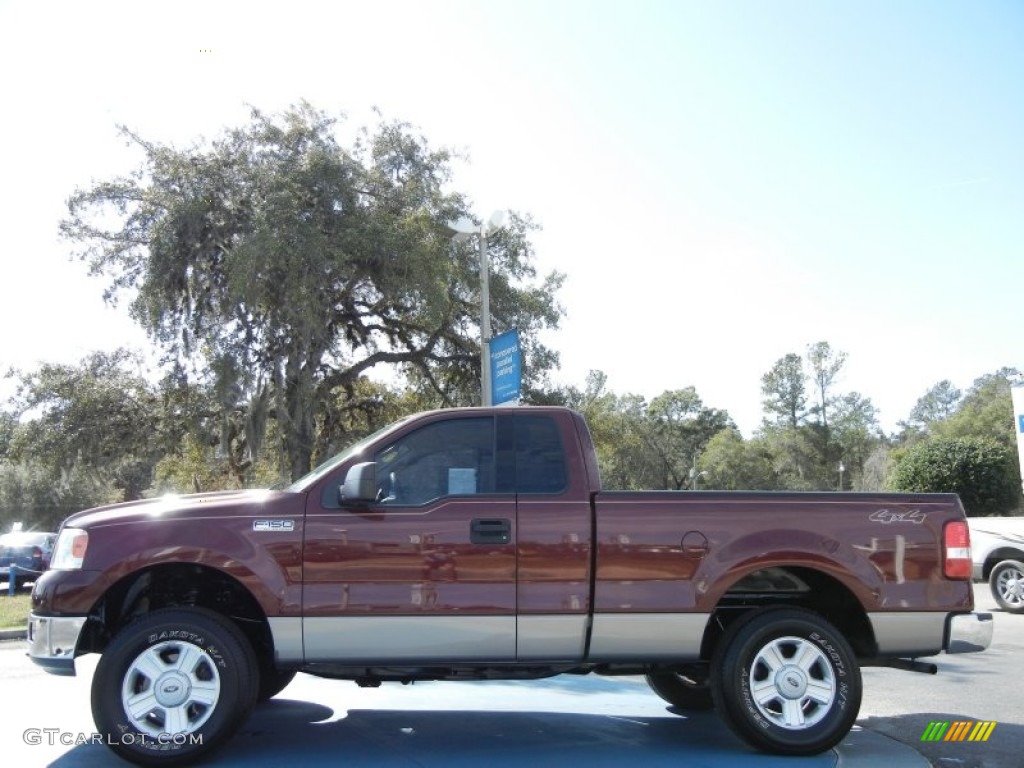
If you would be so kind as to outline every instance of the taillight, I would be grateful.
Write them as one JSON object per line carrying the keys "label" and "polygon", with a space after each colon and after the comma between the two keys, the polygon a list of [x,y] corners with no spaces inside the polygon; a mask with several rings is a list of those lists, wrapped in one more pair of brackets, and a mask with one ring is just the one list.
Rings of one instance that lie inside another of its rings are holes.
{"label": "taillight", "polygon": [[31,555],[34,560],[41,561],[42,557],[42,551],[40,547],[34,546],[32,551],[32,555]]}
{"label": "taillight", "polygon": [[950,579],[970,579],[972,575],[972,564],[969,529],[966,521],[951,521],[946,524],[944,530],[944,575]]}

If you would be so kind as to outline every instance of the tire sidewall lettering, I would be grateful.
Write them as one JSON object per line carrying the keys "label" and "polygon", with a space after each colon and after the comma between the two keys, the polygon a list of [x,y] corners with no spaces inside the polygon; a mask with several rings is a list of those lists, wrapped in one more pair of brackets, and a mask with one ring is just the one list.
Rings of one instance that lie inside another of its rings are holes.
{"label": "tire sidewall lettering", "polygon": [[841,655],[835,648],[829,640],[822,637],[817,631],[813,631],[808,635],[809,639],[817,644],[832,662],[832,667],[838,677],[846,677],[847,673],[845,664]]}
{"label": "tire sidewall lettering", "polygon": [[741,671],[740,691],[743,704],[749,715],[762,730],[768,730],[774,726],[762,713],[754,701],[752,695],[749,682],[752,670],[751,666],[744,666]]}
{"label": "tire sidewall lettering", "polygon": [[[185,741],[173,738],[178,735],[169,735],[165,741],[133,729],[130,725],[123,723],[118,725],[118,729],[122,731],[119,741],[121,745],[135,749],[141,749],[151,752],[172,752],[182,750],[187,744],[187,735]],[[196,732],[201,733],[201,730]]]}
{"label": "tire sidewall lettering", "polygon": [[203,636],[187,630],[167,630],[159,632],[149,633],[144,647],[148,648],[162,642],[173,641],[182,641],[194,645],[210,657],[217,666],[223,669],[227,669],[227,663],[222,654],[215,644],[208,644],[207,639]]}

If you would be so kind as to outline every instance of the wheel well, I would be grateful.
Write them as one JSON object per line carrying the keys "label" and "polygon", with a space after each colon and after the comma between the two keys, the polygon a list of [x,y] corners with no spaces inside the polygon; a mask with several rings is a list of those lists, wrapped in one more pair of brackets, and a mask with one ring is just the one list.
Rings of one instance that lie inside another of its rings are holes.
{"label": "wheel well", "polygon": [[877,652],[877,644],[865,609],[850,590],[838,580],[822,572],[809,568],[775,566],[746,574],[723,595],[712,614],[702,641],[701,659],[710,660],[718,641],[730,624],[743,615],[758,608],[776,606],[789,606],[800,607],[817,613],[834,626],[850,644],[858,658],[873,658]]}
{"label": "wheel well", "polygon": [[154,610],[171,607],[202,607],[215,612],[234,622],[248,639],[261,664],[273,659],[273,642],[266,616],[256,599],[238,580],[223,571],[207,566],[187,563],[157,565],[134,572],[113,585],[98,602],[91,612],[79,645],[79,652],[102,652],[110,640],[125,626]]}
{"label": "wheel well", "polygon": [[984,580],[988,580],[994,567],[1000,562],[1007,560],[1011,560],[1024,561],[1024,554],[1021,550],[1008,547],[1002,547],[992,552],[987,556],[982,569],[982,576]]}

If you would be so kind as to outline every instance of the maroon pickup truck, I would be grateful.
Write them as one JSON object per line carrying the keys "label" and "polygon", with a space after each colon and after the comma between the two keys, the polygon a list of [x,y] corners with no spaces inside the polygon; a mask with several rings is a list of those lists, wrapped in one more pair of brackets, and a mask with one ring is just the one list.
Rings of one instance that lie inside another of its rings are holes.
{"label": "maroon pickup truck", "polygon": [[225,742],[259,701],[277,694],[298,671],[374,687],[388,681],[530,679],[561,674],[646,675],[653,691],[680,710],[714,707],[736,733],[760,749],[793,756],[820,752],[838,744],[858,717],[863,664],[936,671],[917,657],[985,649],[991,641],[992,615],[972,612],[970,533],[956,495],[601,491],[592,439],[581,415],[563,408],[450,409],[411,416],[360,442],[283,490],[227,492],[148,500],[85,511],[64,521],[50,569],[35,585],[28,643],[32,660],[54,673],[73,674],[77,655],[101,652],[91,689],[95,726],[115,752],[140,765],[185,763]]}

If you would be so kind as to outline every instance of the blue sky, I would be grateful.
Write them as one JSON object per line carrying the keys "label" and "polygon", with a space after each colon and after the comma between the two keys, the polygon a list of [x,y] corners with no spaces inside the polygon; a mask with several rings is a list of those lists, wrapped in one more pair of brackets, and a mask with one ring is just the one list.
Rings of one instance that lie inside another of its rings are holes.
{"label": "blue sky", "polygon": [[1,366],[31,367],[39,360],[75,360],[91,349],[148,343],[122,310],[103,307],[102,280],[89,278],[55,234],[66,197],[78,186],[132,169],[140,159],[116,136],[115,123],[125,123],[148,138],[182,145],[246,121],[248,103],[272,112],[301,99],[362,125],[372,106],[417,125],[432,142],[467,152],[454,180],[484,215],[503,206],[530,213],[545,228],[535,238],[539,267],[567,272],[562,329],[547,339],[562,355],[561,383],[581,384],[589,368],[605,370],[614,391],[653,395],[693,384],[707,405],[728,409],[748,436],[760,421],[760,376],[782,355],[823,339],[850,355],[839,389],[870,396],[890,429],[932,383],[947,377],[960,387],[1003,366],[1023,367],[1021,294],[1024,287],[1024,6],[1018,2],[547,2],[33,3],[0,0],[1,136],[7,159],[0,199],[4,225]]}

